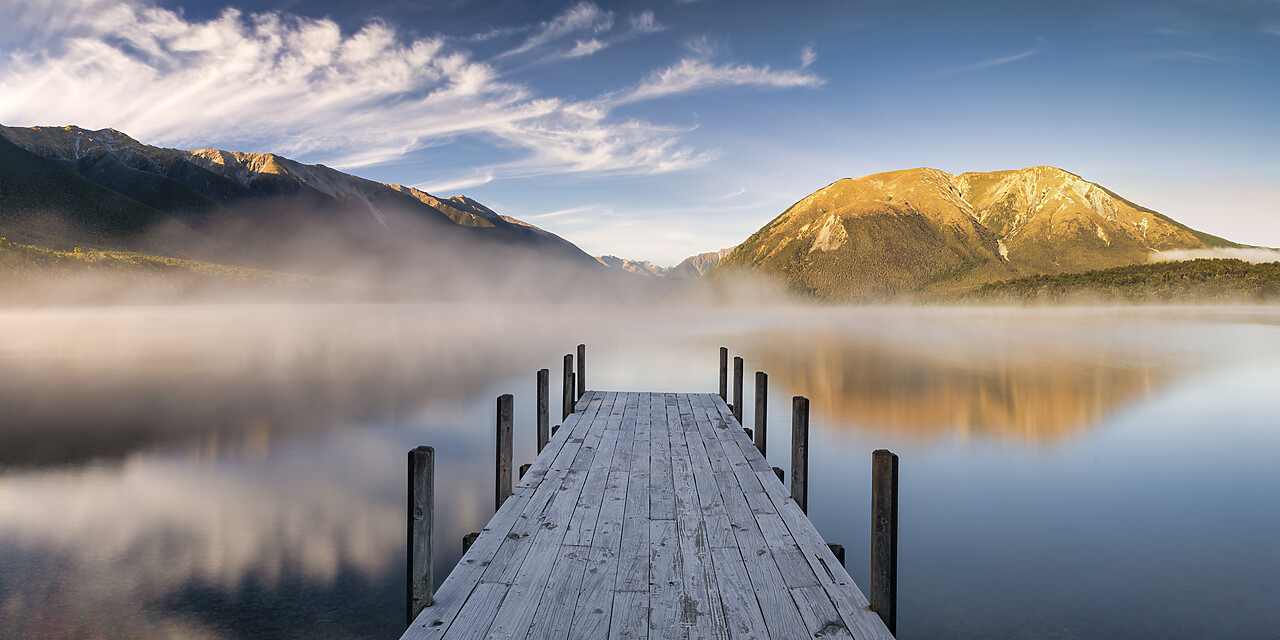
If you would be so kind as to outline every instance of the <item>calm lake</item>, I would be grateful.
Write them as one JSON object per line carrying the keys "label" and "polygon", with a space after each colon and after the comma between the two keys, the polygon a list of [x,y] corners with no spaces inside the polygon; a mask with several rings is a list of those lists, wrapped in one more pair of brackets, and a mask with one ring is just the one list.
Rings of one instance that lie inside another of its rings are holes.
{"label": "calm lake", "polygon": [[846,547],[849,573],[867,590],[871,451],[887,447],[901,456],[899,638],[1280,638],[1280,307],[1103,309],[599,307],[571,317],[555,306],[415,305],[312,305],[0,310],[0,638],[395,638],[404,626],[405,451],[424,443],[437,449],[437,583],[458,562],[463,534],[481,529],[493,513],[494,397],[515,393],[517,465],[534,458],[535,371],[551,368],[554,425],[562,355],[586,342],[589,389],[715,392],[720,345],[745,358],[748,380],[757,369],[769,373],[772,464],[788,468],[790,397],[805,394],[812,402],[809,515],[823,536]]}

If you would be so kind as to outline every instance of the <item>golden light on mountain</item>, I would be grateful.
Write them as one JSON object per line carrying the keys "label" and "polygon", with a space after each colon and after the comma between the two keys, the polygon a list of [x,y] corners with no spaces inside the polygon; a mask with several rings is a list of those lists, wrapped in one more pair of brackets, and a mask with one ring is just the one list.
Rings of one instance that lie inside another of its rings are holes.
{"label": "golden light on mountain", "polygon": [[814,411],[837,428],[860,429],[929,438],[982,436],[1030,442],[1055,442],[1092,428],[1112,413],[1147,396],[1170,380],[1170,372],[1157,361],[1129,356],[1123,362],[1069,349],[1021,355],[1013,352],[989,353],[980,357],[958,352],[936,352],[838,333],[812,333],[799,340],[777,336],[759,337],[749,357],[773,379],[786,381],[788,391],[809,397]]}
{"label": "golden light on mountain", "polygon": [[801,200],[748,239],[721,262],[720,270],[747,267],[783,277],[794,290],[827,299],[883,298],[915,294],[930,295],[968,289],[986,282],[1042,273],[1064,273],[1142,263],[1155,251],[1236,245],[1222,239],[1196,231],[1154,211],[1132,203],[1101,186],[1054,167],[1041,166],[1009,171],[951,174],[931,168],[917,168],[837,181]]}

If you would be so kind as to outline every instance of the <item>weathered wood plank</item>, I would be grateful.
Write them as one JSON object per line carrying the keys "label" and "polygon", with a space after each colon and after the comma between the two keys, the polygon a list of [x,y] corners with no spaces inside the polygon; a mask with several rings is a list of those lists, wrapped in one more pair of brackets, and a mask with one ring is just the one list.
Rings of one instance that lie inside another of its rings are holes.
{"label": "weathered wood plank", "polygon": [[792,588],[790,592],[810,633],[810,637],[819,638],[853,638],[852,634],[838,613],[828,594],[821,586]]}
{"label": "weathered wood plank", "polygon": [[528,637],[551,640],[569,637],[575,607],[580,595],[583,576],[586,568],[589,547],[561,546],[560,553],[551,572],[541,599],[535,612]]}
{"label": "weathered wood plank", "polygon": [[609,640],[647,640],[649,636],[648,618],[649,614],[649,591],[613,591],[613,613],[608,635]]}

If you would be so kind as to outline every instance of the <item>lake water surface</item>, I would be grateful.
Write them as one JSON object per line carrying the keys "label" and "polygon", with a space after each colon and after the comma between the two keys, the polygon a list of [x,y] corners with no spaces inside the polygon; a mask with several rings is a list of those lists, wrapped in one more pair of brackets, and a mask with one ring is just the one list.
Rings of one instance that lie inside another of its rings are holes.
{"label": "lake water surface", "polygon": [[393,638],[401,631],[403,611],[405,451],[424,443],[437,451],[437,582],[457,563],[463,534],[481,529],[492,514],[494,397],[516,394],[516,464],[533,460],[535,370],[552,369],[552,398],[558,398],[561,357],[580,342],[588,343],[588,387],[600,390],[715,391],[720,345],[770,376],[771,462],[787,468],[791,395],[812,400],[810,517],[826,539],[846,546],[849,572],[865,591],[868,571],[870,451],[887,447],[901,456],[899,630],[900,638],[1280,638],[1280,309],[1274,307],[1053,309],[876,308],[777,309],[600,307],[571,315],[554,306],[418,305],[316,306],[0,310],[0,638]]}

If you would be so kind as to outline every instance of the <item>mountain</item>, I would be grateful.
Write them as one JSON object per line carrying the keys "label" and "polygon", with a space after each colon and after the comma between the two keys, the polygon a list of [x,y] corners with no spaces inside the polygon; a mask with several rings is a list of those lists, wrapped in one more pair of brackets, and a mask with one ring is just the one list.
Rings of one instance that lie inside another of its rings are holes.
{"label": "mountain", "polygon": [[702,253],[687,258],[667,271],[665,275],[669,279],[684,280],[696,279],[709,271],[714,267],[726,256],[733,251],[732,247],[713,252]]}
{"label": "mountain", "polygon": [[666,275],[670,268],[656,265],[647,261],[639,261],[626,259],[611,255],[605,255],[594,258],[601,264],[616,272],[655,278],[659,278]]}
{"label": "mountain", "polygon": [[791,289],[826,300],[873,299],[971,289],[984,283],[1037,274],[1066,273],[1143,263],[1153,251],[1238,246],[1225,240],[1189,228],[1076,175],[1054,167],[1040,166],[1008,171],[953,174],[930,168],[918,168],[837,181],[797,202],[721,260],[715,274],[745,267],[782,278]]}
{"label": "mountain", "polygon": [[371,278],[402,277],[424,285],[445,286],[452,272],[481,270],[494,275],[532,278],[542,265],[556,272],[603,272],[593,258],[558,236],[495,212],[466,197],[439,198],[414,188],[366,180],[322,165],[307,165],[273,154],[244,153],[207,148],[190,151],[147,146],[114,129],[90,131],[75,127],[0,127],[0,185],[10,185],[0,192],[0,233],[15,241],[56,249],[79,245],[106,250],[144,250],[162,255],[328,275],[356,271]]}

